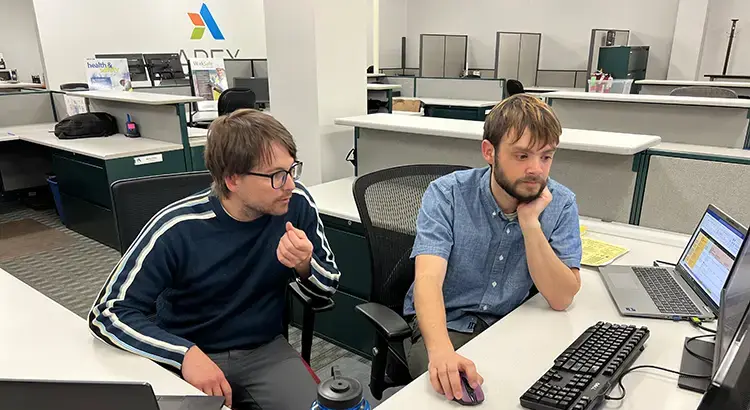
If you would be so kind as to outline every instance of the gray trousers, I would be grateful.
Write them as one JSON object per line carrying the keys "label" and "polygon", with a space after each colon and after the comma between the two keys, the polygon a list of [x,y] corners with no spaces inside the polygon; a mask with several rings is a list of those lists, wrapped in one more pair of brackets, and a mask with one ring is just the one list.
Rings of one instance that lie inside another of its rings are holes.
{"label": "gray trousers", "polygon": [[232,389],[234,410],[272,410],[309,409],[317,395],[317,385],[308,371],[300,356],[282,336],[279,336],[267,344],[252,350],[235,350],[219,353],[207,354],[224,373]]}
{"label": "gray trousers", "polygon": [[[412,378],[416,378],[428,370],[429,363],[429,359],[424,340],[419,329],[417,320],[415,316],[411,324],[412,330],[412,345],[407,355],[407,361],[409,368],[409,372]],[[483,320],[477,318],[477,322],[472,333],[464,333],[451,330],[448,330],[449,338],[455,350],[457,350],[489,327]]]}

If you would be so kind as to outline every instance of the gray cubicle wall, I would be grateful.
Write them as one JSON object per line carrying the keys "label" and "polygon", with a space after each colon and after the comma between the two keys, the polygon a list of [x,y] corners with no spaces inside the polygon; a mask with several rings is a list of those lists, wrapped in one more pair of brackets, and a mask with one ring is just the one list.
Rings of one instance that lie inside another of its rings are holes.
{"label": "gray cubicle wall", "polygon": [[237,77],[245,77],[243,78],[253,77],[253,60],[249,59],[225,59],[224,62],[225,70],[227,79],[230,87],[234,87],[234,78]]}
{"label": "gray cubicle wall", "polygon": [[582,70],[537,70],[537,86],[544,87],[575,88],[585,88],[587,79],[586,71]]}
{"label": "gray cubicle wall", "polygon": [[429,78],[419,77],[415,79],[416,83],[415,97],[420,97],[476,100],[499,101],[503,100],[504,90],[504,80],[500,79],[474,79],[470,78],[462,79]]}
{"label": "gray cubicle wall", "polygon": [[649,150],[645,189],[638,224],[642,226],[691,234],[709,203],[716,205],[747,227],[750,221],[750,158],[732,160],[710,155],[691,155],[670,153],[655,149]]}
{"label": "gray cubicle wall", "polygon": [[165,86],[143,87],[134,87],[134,91],[141,92],[159,94],[177,95],[182,96],[192,96],[191,85],[174,85],[172,86]]}
{"label": "gray cubicle wall", "polygon": [[54,122],[56,121],[55,114],[52,105],[52,95],[50,91],[42,90],[38,91],[22,90],[23,91],[0,93],[0,127]]}
{"label": "gray cubicle wall", "polygon": [[252,64],[253,76],[259,78],[268,78],[269,76],[267,61],[266,59],[252,59]]}
{"label": "gray cubicle wall", "polygon": [[526,86],[533,86],[537,84],[537,73],[540,55],[541,37],[541,33],[509,32],[497,32],[496,35],[494,78],[516,79]]}
{"label": "gray cubicle wall", "polygon": [[415,77],[410,77],[390,76],[384,78],[384,83],[391,84],[396,84],[401,85],[400,93],[402,97],[415,97]]}
{"label": "gray cubicle wall", "polygon": [[[629,222],[637,175],[633,168],[633,156],[567,150],[561,149],[556,154],[551,173],[552,178],[570,188],[576,194],[580,215],[625,223]],[[455,164],[476,167],[483,167],[487,166],[480,153],[481,141],[477,139],[450,138],[437,136],[357,128],[357,174],[362,175],[385,168],[418,163],[429,164]]]}
{"label": "gray cubicle wall", "polygon": [[548,95],[548,102],[564,127],[568,128],[650,135],[657,135],[665,142],[735,148],[744,148],[748,133],[748,120],[749,112],[748,108],[719,107],[696,105],[642,103],[627,101],[603,101],[555,98]]}
{"label": "gray cubicle wall", "polygon": [[130,115],[137,120],[139,131],[142,137],[183,145],[182,132],[180,117],[175,109],[175,105],[154,105],[140,104],[94,99],[88,99],[89,108],[91,112],[97,111],[106,112],[114,116],[117,120],[119,129],[124,130],[127,115]]}

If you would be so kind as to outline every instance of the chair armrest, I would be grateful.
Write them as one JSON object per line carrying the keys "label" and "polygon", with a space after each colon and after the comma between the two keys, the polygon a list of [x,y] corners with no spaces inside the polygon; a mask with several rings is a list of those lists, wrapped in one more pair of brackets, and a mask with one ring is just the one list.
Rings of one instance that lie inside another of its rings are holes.
{"label": "chair armrest", "polygon": [[392,310],[383,305],[376,303],[367,303],[356,306],[356,309],[364,315],[374,326],[377,332],[385,338],[389,342],[398,342],[402,341],[411,335],[412,330],[406,321],[402,317]]}
{"label": "chair armrest", "polygon": [[335,302],[331,299],[317,297],[308,292],[305,292],[298,282],[290,282],[289,287],[296,298],[302,302],[305,308],[310,308],[314,314],[331,310],[335,307]]}

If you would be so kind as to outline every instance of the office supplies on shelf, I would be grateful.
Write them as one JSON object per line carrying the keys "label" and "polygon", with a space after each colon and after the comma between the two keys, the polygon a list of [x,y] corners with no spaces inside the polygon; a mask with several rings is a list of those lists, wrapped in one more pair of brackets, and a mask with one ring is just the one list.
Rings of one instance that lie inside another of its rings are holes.
{"label": "office supplies on shelf", "polygon": [[592,410],[600,404],[619,378],[632,364],[644,348],[644,344],[650,335],[648,328],[615,324],[603,322],[599,322],[582,333],[555,361],[552,367],[520,397],[522,407],[537,410],[559,409],[564,410]]}

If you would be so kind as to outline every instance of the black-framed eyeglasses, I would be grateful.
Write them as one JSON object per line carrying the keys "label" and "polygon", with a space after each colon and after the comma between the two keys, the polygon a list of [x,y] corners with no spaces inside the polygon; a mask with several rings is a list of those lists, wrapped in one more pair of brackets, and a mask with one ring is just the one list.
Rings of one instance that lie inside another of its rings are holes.
{"label": "black-framed eyeglasses", "polygon": [[274,189],[280,189],[286,184],[288,176],[291,176],[294,181],[298,181],[302,174],[303,164],[301,161],[297,161],[292,164],[289,170],[282,170],[275,172],[271,174],[267,174],[251,172],[247,172],[248,175],[266,177],[271,180],[271,184]]}

